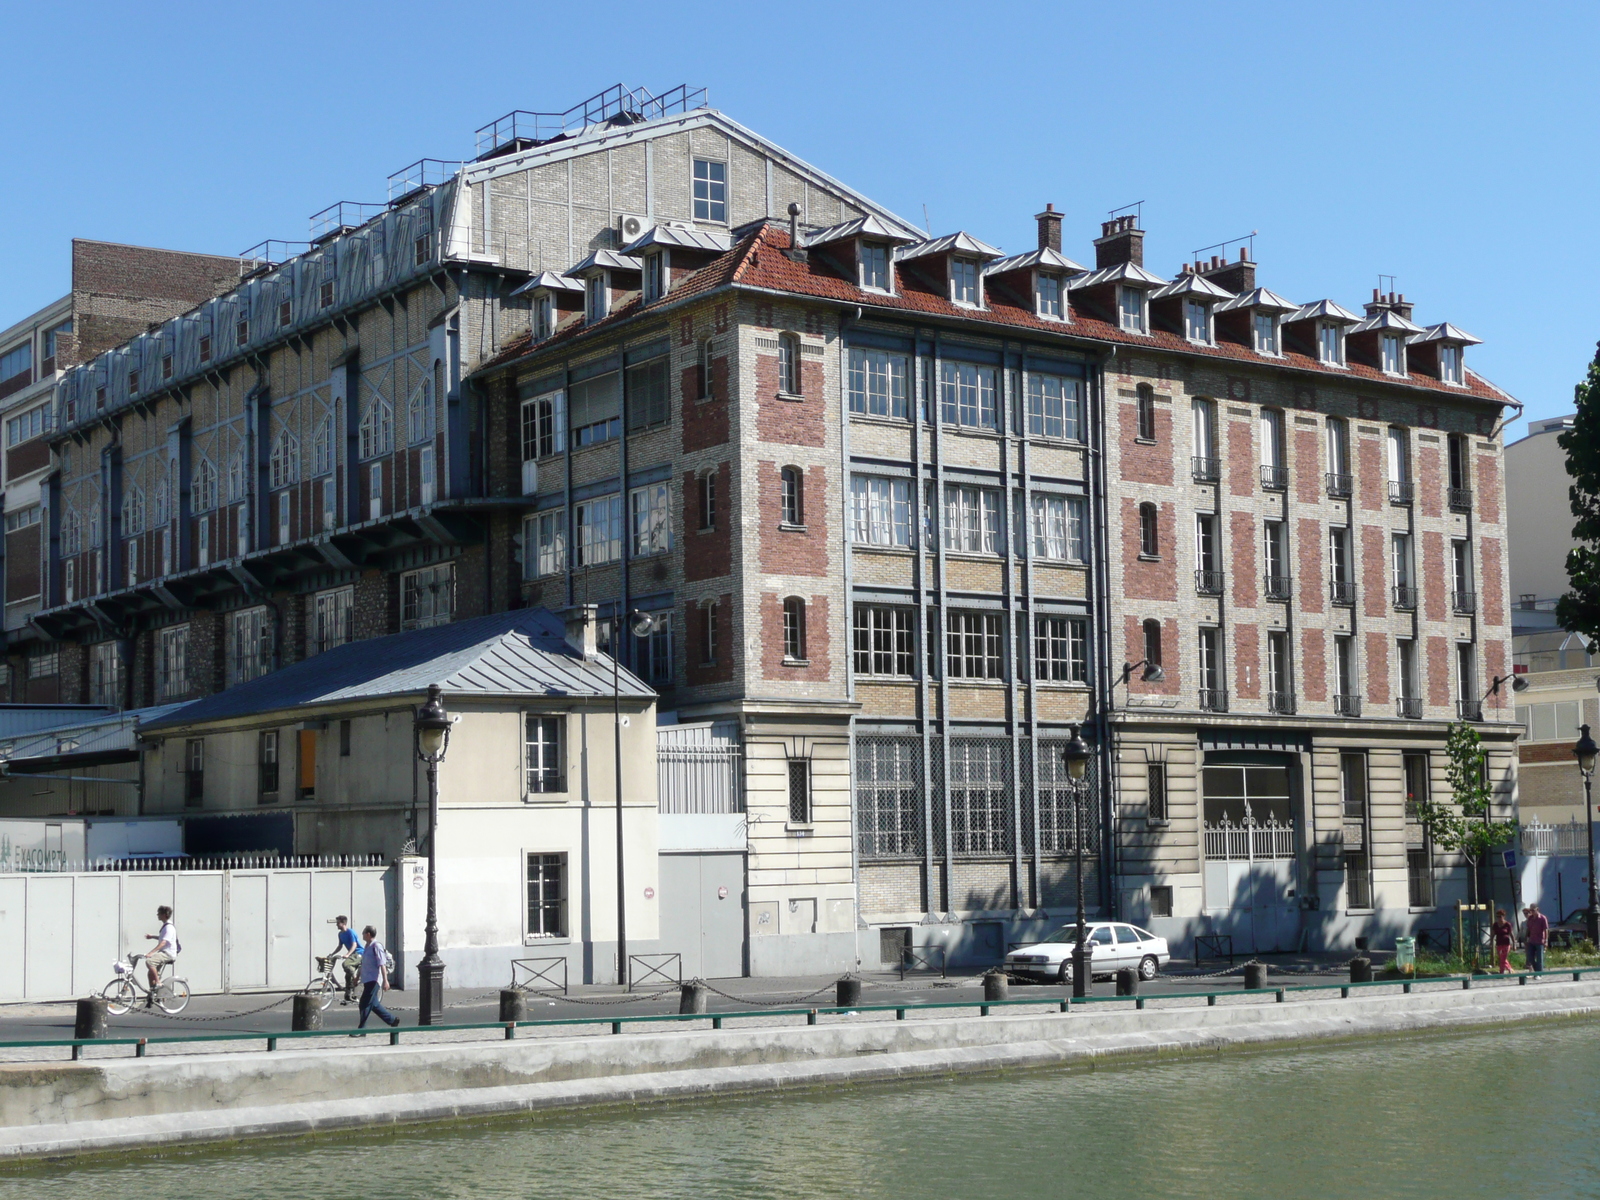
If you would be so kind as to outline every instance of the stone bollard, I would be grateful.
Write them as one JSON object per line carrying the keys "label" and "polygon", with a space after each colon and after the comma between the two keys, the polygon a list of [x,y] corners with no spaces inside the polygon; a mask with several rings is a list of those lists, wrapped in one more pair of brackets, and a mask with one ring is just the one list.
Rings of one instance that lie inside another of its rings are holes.
{"label": "stone bollard", "polygon": [[1128,966],[1117,970],[1115,978],[1116,985],[1115,992],[1116,996],[1138,996],[1139,976],[1137,970]]}
{"label": "stone bollard", "polygon": [[1259,962],[1251,962],[1244,965],[1244,986],[1246,990],[1260,990],[1267,987],[1267,965]]}
{"label": "stone bollard", "polygon": [[320,995],[299,993],[293,996],[291,1029],[296,1032],[320,1030],[324,1027]]}
{"label": "stone bollard", "polygon": [[1003,1001],[1009,999],[1009,979],[1004,973],[998,970],[991,970],[983,975],[984,1001]]}
{"label": "stone bollard", "polygon": [[860,979],[847,976],[839,978],[836,984],[836,1006],[840,1008],[852,1008],[860,1004],[862,985]]}
{"label": "stone bollard", "polygon": [[499,1022],[520,1022],[527,1019],[526,1004],[526,994],[520,988],[499,989]]}
{"label": "stone bollard", "polygon": [[705,1014],[708,1010],[708,990],[704,984],[698,981],[690,981],[680,985],[680,1014]]}
{"label": "stone bollard", "polygon": [[1373,981],[1373,972],[1371,960],[1363,956],[1356,956],[1349,961],[1350,977],[1350,983],[1368,983]]}
{"label": "stone bollard", "polygon": [[107,1004],[102,996],[77,1000],[74,1039],[104,1039],[107,1035]]}

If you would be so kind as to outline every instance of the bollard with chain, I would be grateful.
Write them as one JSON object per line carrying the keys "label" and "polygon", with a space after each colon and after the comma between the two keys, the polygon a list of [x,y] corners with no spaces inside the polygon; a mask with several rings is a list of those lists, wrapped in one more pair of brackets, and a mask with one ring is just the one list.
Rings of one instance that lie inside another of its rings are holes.
{"label": "bollard with chain", "polygon": [[1266,964],[1258,962],[1251,962],[1244,965],[1244,986],[1246,990],[1260,990],[1266,987],[1267,968]]}
{"label": "bollard with chain", "polygon": [[93,997],[77,1000],[74,1039],[104,1039],[107,1035],[107,1003],[103,997]]}
{"label": "bollard with chain", "polygon": [[1373,979],[1372,961],[1367,957],[1358,955],[1349,961],[1350,977],[1350,983],[1370,983]]}
{"label": "bollard with chain", "polygon": [[1003,1001],[1009,998],[1009,977],[1003,972],[995,968],[986,973],[983,977],[984,999],[988,1001]]}
{"label": "bollard with chain", "polygon": [[1137,997],[1138,993],[1139,976],[1136,969],[1129,967],[1124,967],[1117,970],[1115,977],[1115,995],[1123,997]]}
{"label": "bollard with chain", "polygon": [[852,1008],[860,1004],[862,986],[861,979],[846,975],[836,981],[836,1006],[840,1008]]}
{"label": "bollard with chain", "polygon": [[526,1020],[526,994],[518,988],[499,989],[498,997],[499,1005],[499,1022],[518,1022]]}
{"label": "bollard with chain", "polygon": [[708,1010],[708,989],[703,983],[697,980],[681,984],[679,1014],[705,1014]]}
{"label": "bollard with chain", "polygon": [[291,1029],[296,1032],[321,1030],[323,1026],[323,1015],[320,995],[303,993],[297,993],[293,997]]}

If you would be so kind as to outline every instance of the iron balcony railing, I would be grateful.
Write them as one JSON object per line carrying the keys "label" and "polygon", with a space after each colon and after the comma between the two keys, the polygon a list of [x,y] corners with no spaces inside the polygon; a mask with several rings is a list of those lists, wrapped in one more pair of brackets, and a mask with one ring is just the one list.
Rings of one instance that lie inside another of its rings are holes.
{"label": "iron balcony railing", "polygon": [[1269,691],[1267,695],[1268,710],[1274,714],[1285,715],[1293,715],[1296,711],[1296,698],[1295,693],[1287,691]]}
{"label": "iron balcony railing", "polygon": [[1397,715],[1403,718],[1418,719],[1422,716],[1422,700],[1418,697],[1401,697],[1396,700]]}
{"label": "iron balcony railing", "polygon": [[1450,487],[1448,491],[1448,504],[1450,509],[1460,511],[1470,511],[1472,507],[1473,493],[1471,488],[1463,487]]}
{"label": "iron balcony railing", "polygon": [[1392,503],[1406,505],[1411,504],[1413,499],[1413,484],[1409,481],[1389,481],[1388,486],[1389,499]]}
{"label": "iron balcony railing", "polygon": [[1267,599],[1277,601],[1286,601],[1290,598],[1292,581],[1291,577],[1284,575],[1269,575],[1264,576],[1264,590]]}
{"label": "iron balcony railing", "polygon": [[1360,717],[1362,710],[1362,699],[1361,695],[1341,694],[1335,694],[1333,698],[1335,714],[1348,717]]}
{"label": "iron balcony railing", "polygon": [[1325,485],[1327,494],[1331,497],[1338,498],[1348,498],[1352,492],[1352,477],[1349,473],[1341,472],[1327,472],[1325,476]]}
{"label": "iron balcony railing", "polygon": [[1415,609],[1417,605],[1417,590],[1414,586],[1406,585],[1395,585],[1392,590],[1393,596],[1393,606],[1398,609]]}
{"label": "iron balcony railing", "polygon": [[1236,824],[1225,818],[1216,824],[1208,823],[1204,825],[1205,857],[1209,860],[1254,860],[1291,859],[1295,857],[1295,827],[1293,821],[1279,822],[1273,818],[1261,823],[1247,816],[1244,821]]}
{"label": "iron balcony railing", "polygon": [[1456,589],[1452,593],[1453,612],[1460,614],[1470,614],[1475,612],[1476,602],[1476,595],[1475,591]]}
{"label": "iron balcony railing", "polygon": [[1202,711],[1217,713],[1223,713],[1228,711],[1228,694],[1225,689],[1201,688],[1199,692],[1199,706]]}
{"label": "iron balcony railing", "polygon": [[1462,699],[1457,702],[1458,718],[1463,721],[1479,722],[1483,721],[1483,710],[1481,700],[1473,699]]}
{"label": "iron balcony railing", "polygon": [[1263,489],[1281,491],[1287,489],[1288,485],[1289,472],[1287,467],[1280,466],[1262,465],[1260,469],[1261,485]]}
{"label": "iron balcony railing", "polygon": [[1195,587],[1197,594],[1203,595],[1214,596],[1222,594],[1224,583],[1224,572],[1216,570],[1202,570],[1195,570]]}
{"label": "iron balcony railing", "polygon": [[1220,477],[1220,467],[1219,460],[1213,457],[1195,456],[1190,459],[1193,479],[1198,482],[1217,482]]}
{"label": "iron balcony railing", "polygon": [[1332,581],[1330,585],[1330,596],[1332,604],[1343,605],[1352,605],[1356,603],[1357,591],[1356,586],[1353,582],[1343,581]]}

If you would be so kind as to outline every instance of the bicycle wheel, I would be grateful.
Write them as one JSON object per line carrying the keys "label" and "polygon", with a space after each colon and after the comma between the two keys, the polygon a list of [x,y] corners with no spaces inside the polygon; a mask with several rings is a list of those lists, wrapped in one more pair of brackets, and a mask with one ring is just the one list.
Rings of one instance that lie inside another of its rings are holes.
{"label": "bicycle wheel", "polygon": [[118,1016],[127,1014],[137,1001],[137,994],[133,984],[125,979],[114,979],[103,989],[102,996],[106,1000],[108,1013]]}
{"label": "bicycle wheel", "polygon": [[156,1003],[169,1015],[181,1012],[190,1000],[190,987],[184,979],[174,978],[162,983],[156,992]]}
{"label": "bicycle wheel", "polygon": [[330,977],[321,974],[312,978],[304,990],[305,994],[318,997],[318,1004],[319,1010],[325,1011],[332,1005],[334,997],[334,986]]}

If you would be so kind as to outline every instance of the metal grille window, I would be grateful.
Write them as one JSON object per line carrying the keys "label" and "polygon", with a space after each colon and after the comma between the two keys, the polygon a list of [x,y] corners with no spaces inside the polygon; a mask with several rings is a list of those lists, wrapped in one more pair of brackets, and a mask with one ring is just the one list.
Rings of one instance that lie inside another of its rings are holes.
{"label": "metal grille window", "polygon": [[451,561],[401,575],[401,630],[426,628],[449,623],[453,616],[455,572]]}
{"label": "metal grille window", "polygon": [[852,413],[870,416],[902,418],[908,417],[907,394],[907,360],[905,356],[881,351],[856,348],[850,351],[848,395],[849,409]]}
{"label": "metal grille window", "polygon": [[626,382],[628,398],[627,412],[630,431],[665,424],[670,418],[670,394],[668,378],[668,358],[664,355],[648,362],[629,367]]}
{"label": "metal grille window", "polygon": [[915,669],[914,635],[912,626],[913,614],[910,610],[859,605],[854,610],[854,670],[857,675],[911,677]]}
{"label": "metal grille window", "polygon": [[158,692],[163,700],[177,699],[189,690],[187,675],[187,645],[190,627],[186,624],[161,630],[159,635]]}
{"label": "metal grille window", "polygon": [[1037,619],[1035,642],[1036,680],[1043,682],[1065,682],[1086,683],[1088,678],[1087,622],[1084,618],[1042,617]]}
{"label": "metal grille window", "polygon": [[258,678],[270,671],[275,647],[274,626],[269,610],[264,606],[234,612],[228,625],[227,636],[227,682],[228,686]]}
{"label": "metal grille window", "polygon": [[948,778],[952,847],[953,854],[977,856],[1008,853],[1012,844],[1011,747],[1009,741],[998,739],[959,739],[951,741]]}
{"label": "metal grille window", "polygon": [[524,522],[524,576],[529,579],[543,577],[560,573],[566,569],[566,509],[560,509],[528,516]]}
{"label": "metal grille window", "polygon": [[258,733],[258,789],[264,802],[269,797],[275,797],[279,789],[279,730],[268,730]]}
{"label": "metal grille window", "polygon": [[632,554],[635,558],[665,553],[670,549],[670,489],[667,482],[634,489],[630,493]]}
{"label": "metal grille window", "polygon": [[697,158],[693,162],[693,202],[695,219],[723,223],[727,222],[727,162]]}
{"label": "metal grille window", "polygon": [[857,476],[851,479],[853,538],[857,544],[910,547],[912,543],[912,494],[910,480]]}
{"label": "metal grille window", "polygon": [[1077,800],[1062,757],[1066,744],[1062,741],[1040,741],[1038,745],[1038,762],[1037,767],[1039,818],[1038,849],[1041,854],[1065,854],[1075,851],[1075,832],[1082,826],[1085,853],[1092,854],[1098,849],[1094,813],[1096,764],[1091,761]]}
{"label": "metal grille window", "polygon": [[856,796],[858,847],[863,860],[919,855],[922,851],[923,813],[921,778],[921,748],[919,740],[866,737],[856,739]]}
{"label": "metal grille window", "polygon": [[948,424],[966,427],[998,429],[998,412],[994,368],[948,361],[940,364],[940,380],[941,420]]}
{"label": "metal grille window", "polygon": [[1028,375],[1027,391],[1028,403],[1028,431],[1032,436],[1081,440],[1081,383],[1077,379],[1051,374],[1033,372]]}
{"label": "metal grille window", "polygon": [[811,824],[813,819],[812,805],[811,760],[795,758],[787,760],[789,811],[789,821],[794,824]]}
{"label": "metal grille window", "polygon": [[1167,796],[1165,765],[1161,763],[1147,763],[1146,768],[1147,795],[1146,800],[1146,819],[1149,824],[1165,824],[1168,819]]}
{"label": "metal grille window", "polygon": [[577,525],[577,566],[590,566],[615,561],[622,556],[622,499],[619,494],[575,505]]}
{"label": "metal grille window", "polygon": [[946,550],[969,553],[1000,554],[1004,546],[1001,525],[1001,497],[998,491],[959,485],[946,485],[944,492],[944,546]]}
{"label": "metal grille window", "polygon": [[953,612],[948,615],[947,650],[947,672],[950,678],[999,679],[1003,677],[1002,650],[1003,646],[1002,617],[998,614]]}
{"label": "metal grille window", "polygon": [[[1052,495],[1035,493],[1031,499],[1032,552],[1035,558],[1075,562],[1085,562],[1086,548],[1084,513],[1086,503],[1082,497]],[[1020,513],[1020,492],[1018,502]]]}
{"label": "metal grille window", "polygon": [[527,863],[528,936],[543,938],[560,938],[566,936],[566,855],[560,854],[528,853]]}
{"label": "metal grille window", "polygon": [[319,592],[314,595],[311,628],[312,653],[322,653],[349,642],[352,638],[354,590],[352,585]]}
{"label": "metal grille window", "polygon": [[525,720],[526,774],[526,789],[529,794],[561,792],[565,791],[564,760],[562,749],[563,717],[528,715]]}

